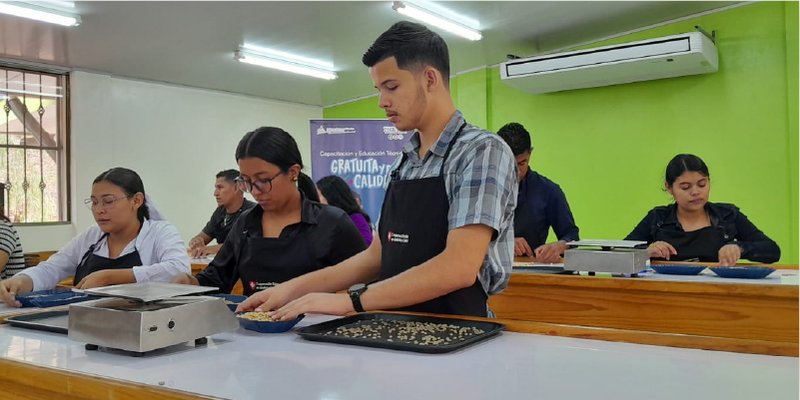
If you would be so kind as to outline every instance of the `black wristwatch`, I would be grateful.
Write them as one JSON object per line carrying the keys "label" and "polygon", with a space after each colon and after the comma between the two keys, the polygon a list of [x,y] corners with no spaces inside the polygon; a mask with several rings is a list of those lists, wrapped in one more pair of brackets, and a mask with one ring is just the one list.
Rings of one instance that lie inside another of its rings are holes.
{"label": "black wristwatch", "polygon": [[362,283],[359,283],[352,286],[348,289],[348,293],[352,302],[355,312],[363,312],[365,311],[361,303],[360,296],[367,290],[368,286]]}

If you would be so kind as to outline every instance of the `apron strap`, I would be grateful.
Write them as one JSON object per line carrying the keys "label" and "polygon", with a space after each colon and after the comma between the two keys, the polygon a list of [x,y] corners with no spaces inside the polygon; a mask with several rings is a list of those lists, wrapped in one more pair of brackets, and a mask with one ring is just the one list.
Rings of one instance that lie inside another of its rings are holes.
{"label": "apron strap", "polygon": [[449,155],[454,144],[460,135],[467,124],[465,120],[455,134],[449,143],[445,153],[443,157],[439,172],[439,176],[443,176],[443,172],[446,161]]}

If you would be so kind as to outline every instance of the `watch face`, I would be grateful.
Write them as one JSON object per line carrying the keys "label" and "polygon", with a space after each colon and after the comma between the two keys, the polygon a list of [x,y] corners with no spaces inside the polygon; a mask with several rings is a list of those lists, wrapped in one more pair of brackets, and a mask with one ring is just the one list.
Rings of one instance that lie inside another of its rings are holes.
{"label": "watch face", "polygon": [[359,294],[359,295],[365,291],[367,287],[367,285],[362,283],[359,283],[352,286],[348,289],[348,292],[354,294]]}

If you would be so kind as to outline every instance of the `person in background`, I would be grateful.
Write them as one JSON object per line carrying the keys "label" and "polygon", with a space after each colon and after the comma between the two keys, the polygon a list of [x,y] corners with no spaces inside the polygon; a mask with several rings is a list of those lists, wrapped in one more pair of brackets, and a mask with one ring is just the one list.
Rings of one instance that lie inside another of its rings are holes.
{"label": "person in background", "polygon": [[25,268],[25,262],[21,242],[18,233],[2,209],[0,209],[0,279],[10,278]]}
{"label": "person in background", "polygon": [[244,294],[249,295],[306,273],[338,263],[363,250],[366,246],[358,231],[347,214],[340,209],[309,200],[298,187],[303,164],[297,144],[290,134],[278,127],[262,127],[244,135],[236,149],[235,155],[241,174],[237,181],[238,189],[250,193],[259,205],[244,212],[234,224],[225,244],[208,266],[195,277],[185,273],[173,281],[179,283],[219,287],[221,292],[229,293],[239,279],[242,283]]}
{"label": "person in background", "polygon": [[45,261],[34,267],[25,269],[9,279],[0,281],[0,299],[9,306],[20,306],[14,295],[37,290],[51,289],[63,279],[73,276],[73,285],[83,289],[118,284],[155,281],[168,282],[179,274],[190,271],[189,259],[179,233],[172,224],[164,220],[145,193],[144,186],[138,174],[130,169],[115,167],[102,173],[93,181],[91,197],[84,201],[92,212],[96,224],[90,227]]}
{"label": "person in background", "polygon": [[[579,240],[579,229],[576,225],[564,192],[556,183],[532,170],[529,165],[533,150],[529,132],[519,123],[513,122],[505,125],[497,132],[509,146],[515,156],[519,182],[519,189],[514,219],[515,249],[514,256],[534,256],[538,262],[549,263],[558,263],[567,246],[566,242]],[[545,243],[551,226],[558,240],[552,243]]]}
{"label": "person in background", "polygon": [[454,106],[449,88],[450,69],[447,45],[439,35],[419,24],[402,21],[393,25],[376,40],[362,58],[379,93],[379,106],[399,131],[415,131],[392,166],[378,227],[379,234],[367,250],[336,265],[298,277],[275,287],[256,293],[239,305],[238,310],[275,310],[269,314],[276,320],[290,319],[307,312],[343,315],[354,311],[398,309],[413,311],[482,316],[489,315],[487,297],[507,287],[513,260],[513,215],[517,194],[516,172],[513,154],[499,136],[469,124]]}
{"label": "person in background", "polygon": [[[222,246],[233,224],[243,211],[253,207],[255,203],[245,199],[242,192],[236,187],[235,180],[240,174],[236,169],[229,169],[220,172],[216,175],[215,188],[213,193],[218,206],[201,232],[190,240],[188,252],[191,257],[200,257],[217,253]],[[207,246],[211,240],[215,240],[217,244],[212,246]]]}
{"label": "person in background", "polygon": [[320,201],[324,204],[328,204],[344,210],[350,217],[364,239],[365,243],[369,246],[373,239],[373,235],[370,218],[367,214],[358,204],[352,194],[353,192],[347,183],[338,176],[331,175],[322,178],[317,181],[317,188],[319,192]]}
{"label": "person in background", "polygon": [[362,200],[360,195],[357,191],[353,190],[351,192],[353,197],[355,200],[358,206],[363,209],[364,206],[363,205]]}
{"label": "person in background", "polygon": [[764,263],[773,263],[780,259],[780,250],[778,245],[761,231],[733,204],[708,202],[712,180],[708,168],[701,158],[691,154],[678,154],[668,163],[665,174],[664,188],[675,199],[673,204],[653,208],[625,239],[645,241],[649,244],[647,250],[650,257],[655,259],[683,261],[718,262],[724,266],[734,265],[741,258]]}

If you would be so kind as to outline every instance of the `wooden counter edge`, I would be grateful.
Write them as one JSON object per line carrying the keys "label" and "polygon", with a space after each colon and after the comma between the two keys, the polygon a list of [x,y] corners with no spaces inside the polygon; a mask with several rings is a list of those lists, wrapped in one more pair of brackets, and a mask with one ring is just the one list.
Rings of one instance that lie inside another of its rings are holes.
{"label": "wooden counter edge", "polygon": [[[754,262],[742,261],[744,262],[737,262],[736,265],[745,267],[750,266],[761,266],[770,267],[776,269],[787,269],[796,270],[800,269],[800,264],[773,264]],[[651,260],[651,264],[680,265],[701,265],[709,267],[719,266],[719,262],[708,262],[686,261]],[[515,256],[513,261],[517,263],[537,263],[536,257],[519,256]],[[559,258],[559,263],[563,265],[563,258]]]}
{"label": "wooden counter edge", "polygon": [[797,342],[782,342],[696,335],[628,330],[622,329],[555,324],[538,322],[502,319],[496,321],[505,324],[508,331],[517,332],[609,341],[662,346],[756,354],[797,357],[800,350]]}
{"label": "wooden counter edge", "polygon": [[22,361],[0,358],[0,386],[4,395],[16,399],[43,399],[48,400],[67,397],[71,399],[86,400],[114,399],[118,400],[151,399],[178,400],[199,399],[219,399],[215,397],[210,397],[186,392],[175,389],[74,372],[52,367],[41,366]]}
{"label": "wooden counter edge", "polygon": [[574,275],[562,275],[513,272],[510,277],[509,286],[548,286],[575,287],[599,289],[613,289],[636,290],[655,292],[710,294],[728,294],[742,296],[750,296],[784,298],[792,298],[797,299],[800,288],[796,285],[731,283],[723,282],[717,283],[704,281],[700,282],[653,280],[649,280],[633,277],[594,277]]}
{"label": "wooden counter edge", "polygon": [[513,332],[609,341],[673,347],[767,355],[798,357],[800,353],[798,342],[784,342],[694,335],[595,327],[506,319],[499,319],[437,314],[394,312],[387,313],[394,313],[471,320],[499,323],[505,325],[507,331]]}

